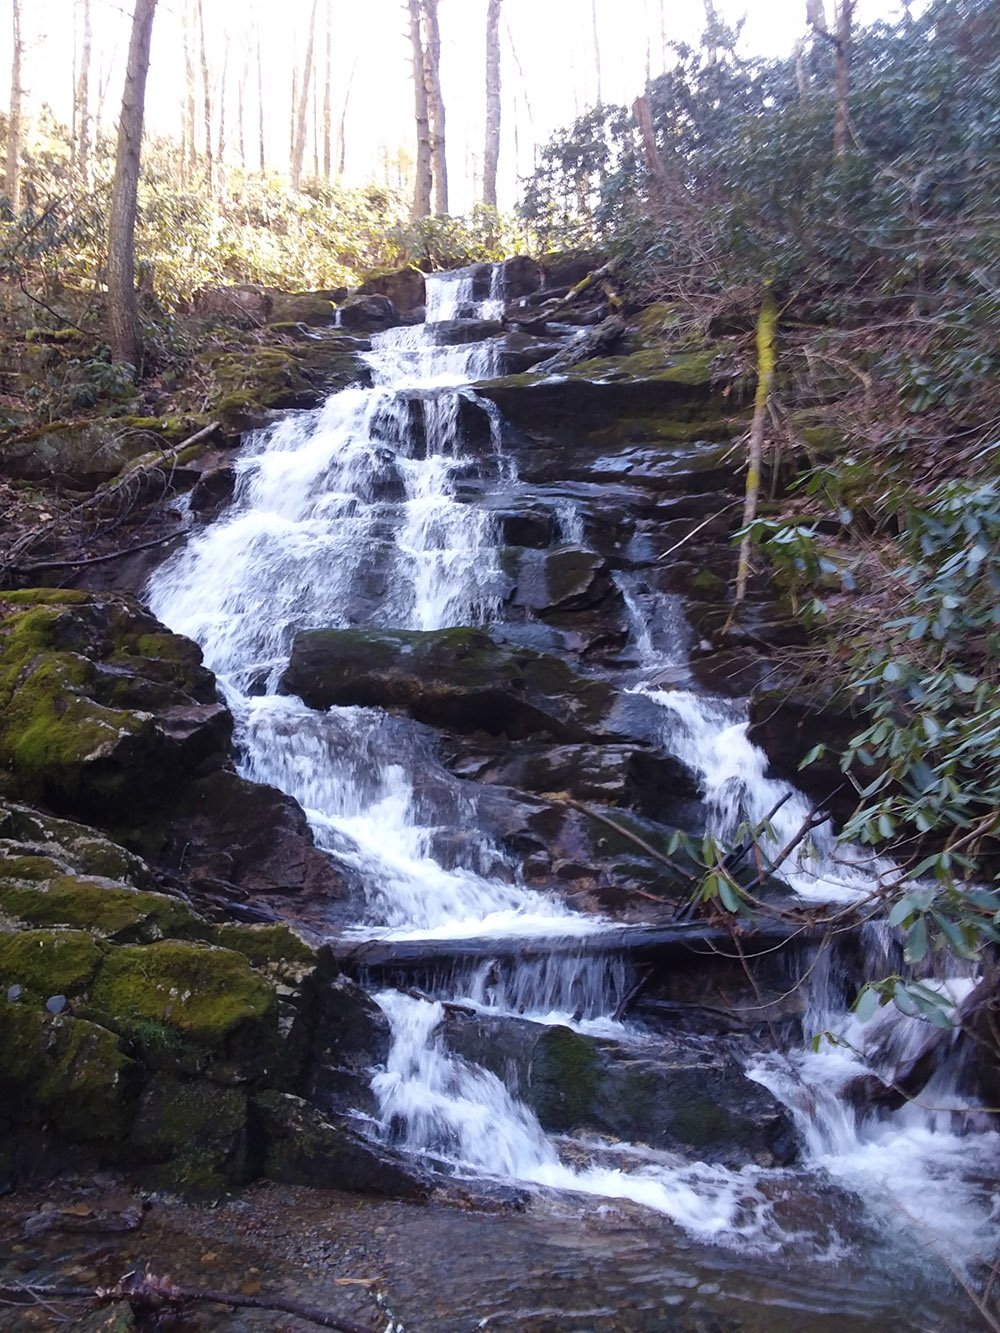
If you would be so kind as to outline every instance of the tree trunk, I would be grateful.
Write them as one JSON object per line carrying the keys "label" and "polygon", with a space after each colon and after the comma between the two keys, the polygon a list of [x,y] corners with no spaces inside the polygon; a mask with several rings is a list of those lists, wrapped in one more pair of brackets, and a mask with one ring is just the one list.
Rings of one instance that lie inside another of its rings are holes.
{"label": "tree trunk", "polygon": [[415,100],[415,118],[417,146],[413,216],[417,220],[430,214],[433,182],[428,101],[421,17],[421,0],[408,0]]}
{"label": "tree trunk", "polygon": [[438,0],[423,0],[426,34],[424,49],[428,108],[430,124],[430,140],[434,190],[434,210],[438,215],[448,214],[448,182],[446,156],[445,110],[441,92],[440,73],[440,34],[438,16]]}
{"label": "tree trunk", "polygon": [[86,189],[90,186],[90,98],[89,83],[92,49],[91,0],[83,0],[83,37],[78,80],[75,99],[77,132],[77,168],[81,182]]}
{"label": "tree trunk", "polygon": [[833,151],[835,159],[841,157],[846,149],[849,122],[848,109],[850,55],[853,16],[856,0],[839,0],[837,12],[836,51],[836,100],[833,139]]}
{"label": "tree trunk", "polygon": [[108,296],[109,330],[113,362],[131,366],[137,374],[141,358],[141,345],[135,285],[135,232],[146,82],[150,55],[151,34],[157,0],[136,0],[134,11],[118,137],[115,174],[111,202],[108,247]]}
{"label": "tree trunk", "polygon": [[197,14],[199,29],[200,59],[203,99],[203,111],[205,138],[205,154],[206,180],[210,193],[214,187],[214,170],[212,132],[211,91],[204,21],[203,0],[197,0]]}
{"label": "tree trunk", "polygon": [[667,173],[656,142],[654,122],[647,96],[639,96],[633,104],[633,113],[640,132],[645,162],[654,183],[656,193],[662,196],[667,183]]}
{"label": "tree trunk", "polygon": [[603,105],[601,60],[597,13],[597,0],[592,0],[591,7],[591,15],[596,85],[596,103],[599,108]]}
{"label": "tree trunk", "polygon": [[14,214],[20,213],[21,185],[19,164],[22,121],[23,93],[21,81],[23,49],[20,0],[12,0],[12,54],[10,106],[9,110],[5,190],[10,207]]}
{"label": "tree trunk", "polygon": [[297,191],[300,187],[306,143],[307,125],[307,117],[313,60],[316,16],[318,0],[312,0],[305,56],[294,126],[291,177],[292,188]]}
{"label": "tree trunk", "polygon": [[719,27],[718,15],[715,7],[714,0],[703,0],[706,22],[705,38],[709,64],[715,65],[718,61],[719,55],[718,33]]}
{"label": "tree trunk", "polygon": [[818,33],[824,33],[828,31],[824,0],[806,0],[807,23]]}
{"label": "tree trunk", "polygon": [[357,68],[358,60],[356,56],[352,65],[345,92],[338,124],[338,160],[337,171],[338,177],[343,177],[346,163],[346,119],[350,97]]}
{"label": "tree trunk", "polygon": [[332,83],[333,79],[332,60],[332,13],[330,0],[326,0],[325,11],[325,76],[323,96],[322,163],[323,176],[327,180],[331,179],[332,171]]}
{"label": "tree trunk", "polygon": [[483,203],[493,207],[497,206],[497,188],[496,184],[500,144],[501,108],[501,86],[499,30],[501,0],[488,0],[486,39],[486,126],[483,177]]}
{"label": "tree trunk", "polygon": [[241,169],[245,172],[247,168],[246,143],[245,104],[245,90],[249,82],[250,70],[251,48],[248,43],[245,51],[242,75],[239,81],[237,91],[237,122],[238,150]]}
{"label": "tree trunk", "polygon": [[185,93],[183,123],[183,135],[185,143],[184,155],[187,166],[186,183],[190,183],[194,176],[197,162],[197,151],[195,127],[196,123],[196,99],[197,77],[194,53],[195,45],[194,30],[194,11],[190,0],[183,14],[183,45],[185,68]]}
{"label": "tree trunk", "polygon": [[[756,517],[760,485],[760,478],[765,426],[775,366],[775,334],[777,322],[777,306],[772,292],[768,291],[763,299],[758,319],[756,340],[757,348],[757,384],[751,430],[743,518],[743,527],[748,529]],[[750,534],[744,534],[740,545],[735,600],[736,605],[745,599],[749,573],[751,539]]]}
{"label": "tree trunk", "polygon": [[226,145],[226,100],[229,48],[229,38],[227,33],[225,41],[223,62],[220,79],[218,104],[219,114],[217,160],[220,178],[220,194],[222,191],[221,181],[224,174],[224,156]]}
{"label": "tree trunk", "polygon": [[265,136],[264,89],[262,63],[262,44],[260,28],[258,23],[256,35],[256,48],[258,109],[259,169],[263,173],[266,167]]}

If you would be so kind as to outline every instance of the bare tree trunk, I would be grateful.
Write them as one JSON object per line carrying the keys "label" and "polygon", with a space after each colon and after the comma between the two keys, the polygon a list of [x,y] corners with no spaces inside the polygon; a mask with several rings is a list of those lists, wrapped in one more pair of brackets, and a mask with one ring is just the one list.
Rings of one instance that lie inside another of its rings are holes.
{"label": "bare tree trunk", "polygon": [[645,162],[654,183],[656,193],[662,197],[667,183],[667,172],[656,142],[654,121],[647,96],[639,96],[633,104],[633,114],[640,132]]}
{"label": "bare tree trunk", "polygon": [[706,20],[706,41],[709,64],[717,64],[719,56],[718,34],[719,24],[718,14],[715,7],[714,0],[703,0]]}
{"label": "bare tree trunk", "polygon": [[424,48],[428,110],[430,123],[430,137],[434,190],[434,210],[438,215],[448,214],[448,183],[446,154],[445,109],[441,93],[440,72],[440,34],[438,16],[438,0],[423,0],[426,35]]}
{"label": "bare tree trunk", "polygon": [[241,170],[245,172],[247,168],[246,143],[245,104],[245,91],[250,75],[250,67],[251,49],[248,43],[245,51],[242,75],[238,83],[237,94],[237,121],[238,151]]}
{"label": "bare tree trunk", "polygon": [[264,92],[262,64],[262,44],[260,28],[258,23],[256,38],[256,50],[258,105],[259,168],[263,174],[266,167],[265,133]]}
{"label": "bare tree trunk", "polygon": [[83,38],[75,103],[76,107],[77,135],[77,166],[80,179],[86,189],[90,185],[90,105],[89,82],[92,48],[91,0],[83,0]]}
{"label": "bare tree trunk", "polygon": [[421,0],[408,0],[415,100],[415,117],[417,145],[413,218],[422,218],[430,214],[433,179],[428,101],[423,38],[421,20],[422,11]]}
{"label": "bare tree trunk", "polygon": [[203,0],[197,0],[197,14],[199,30],[201,78],[202,78],[203,110],[205,137],[205,152],[206,180],[210,192],[214,187],[214,172],[212,130],[211,91],[204,21]]}
{"label": "bare tree trunk", "polygon": [[319,82],[318,78],[314,78],[312,82],[313,89],[311,101],[312,109],[312,157],[313,177],[318,180],[320,172],[320,103]]}
{"label": "bare tree trunk", "polygon": [[338,160],[337,173],[340,178],[344,175],[346,160],[346,120],[348,107],[359,58],[355,56],[348,79],[340,114],[338,126]]}
{"label": "bare tree trunk", "polygon": [[313,0],[311,8],[304,65],[298,96],[298,102],[294,125],[292,152],[291,181],[293,189],[298,190],[300,186],[306,144],[307,116],[313,60],[316,16],[318,0]]}
{"label": "bare tree trunk", "polygon": [[819,33],[828,33],[828,28],[824,0],[806,0],[807,24]]}
{"label": "bare tree trunk", "polygon": [[19,163],[22,125],[23,91],[21,80],[23,49],[20,0],[12,0],[12,48],[11,89],[8,128],[5,192],[11,209],[16,214],[20,211],[21,197],[21,184]]}
{"label": "bare tree trunk", "polygon": [[487,12],[486,43],[486,126],[483,177],[483,203],[496,208],[497,202],[497,189],[496,184],[500,145],[501,109],[501,85],[499,29],[501,0],[489,0]]}
{"label": "bare tree trunk", "polygon": [[326,0],[325,9],[325,77],[323,95],[322,137],[323,175],[325,179],[330,180],[332,172],[332,83],[333,79],[332,56],[332,10],[330,0]]}
{"label": "bare tree trunk", "polygon": [[596,85],[596,102],[598,107],[603,106],[601,60],[599,35],[597,15],[597,0],[591,0],[591,14]]}
{"label": "bare tree trunk", "polygon": [[134,10],[119,128],[115,172],[111,201],[108,246],[108,306],[110,338],[113,362],[132,366],[137,374],[141,358],[141,343],[135,285],[135,233],[146,83],[150,54],[151,34],[157,0],[136,0]]}
{"label": "bare tree trunk", "polygon": [[[756,517],[760,485],[761,462],[771,385],[773,381],[775,365],[775,336],[777,321],[777,307],[773,294],[768,290],[762,302],[757,325],[757,382],[754,410],[751,427],[748,468],[746,483],[743,522],[744,529],[748,528]],[[740,604],[745,598],[749,574],[751,539],[750,534],[745,534],[741,541],[734,603]]]}
{"label": "bare tree trunk", "polygon": [[185,91],[183,132],[185,143],[185,154],[188,172],[187,183],[193,179],[197,163],[197,149],[195,128],[196,120],[196,97],[197,77],[194,53],[195,45],[193,0],[190,0],[183,13],[183,44],[185,67]]}
{"label": "bare tree trunk", "polygon": [[836,60],[835,75],[836,99],[833,138],[833,151],[835,159],[841,157],[846,149],[849,123],[848,108],[850,57],[853,16],[856,0],[838,0],[836,39]]}
{"label": "bare tree trunk", "polygon": [[225,192],[225,171],[226,125],[226,98],[229,50],[229,37],[227,33],[225,40],[223,62],[220,78],[218,104],[219,110],[218,136],[217,157],[216,155],[218,183],[220,198]]}
{"label": "bare tree trunk", "polygon": [[294,162],[296,143],[297,110],[299,98],[299,69],[295,65],[292,70],[291,96],[289,120],[289,161]]}

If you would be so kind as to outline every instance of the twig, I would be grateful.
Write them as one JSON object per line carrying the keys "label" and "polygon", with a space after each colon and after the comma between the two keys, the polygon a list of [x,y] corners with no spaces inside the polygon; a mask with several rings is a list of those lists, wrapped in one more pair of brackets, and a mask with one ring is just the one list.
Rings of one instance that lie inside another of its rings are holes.
{"label": "twig", "polygon": [[99,556],[75,560],[49,561],[41,561],[13,567],[22,573],[84,567],[111,561],[146,550],[151,549],[174,540],[183,535],[181,532],[165,535],[155,539]]}
{"label": "twig", "polygon": [[658,561],[664,560],[673,554],[711,523],[730,510],[739,506],[742,501],[734,501],[716,513],[709,516],[666,551],[657,556]]}

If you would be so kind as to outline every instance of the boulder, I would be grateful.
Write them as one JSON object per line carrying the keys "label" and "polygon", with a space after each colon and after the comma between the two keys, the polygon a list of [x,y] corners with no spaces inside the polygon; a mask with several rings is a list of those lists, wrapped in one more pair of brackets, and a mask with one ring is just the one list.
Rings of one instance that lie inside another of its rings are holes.
{"label": "boulder", "polygon": [[236,327],[258,327],[270,318],[272,307],[272,296],[261,287],[253,284],[236,284],[227,286],[201,288],[192,295],[191,306],[195,313],[214,317]]}
{"label": "boulder", "polygon": [[325,293],[316,292],[284,293],[275,292],[272,296],[271,301],[270,324],[300,324],[308,326],[325,327],[333,323],[335,312],[335,306]]}
{"label": "boulder", "polygon": [[520,298],[538,290],[542,283],[542,271],[537,262],[527,256],[515,256],[503,261],[501,266],[500,289],[505,300],[512,300]]}
{"label": "boulder", "polygon": [[752,1164],[769,1167],[792,1165],[799,1156],[791,1114],[768,1090],[745,1076],[737,1059],[718,1037],[706,1040],[680,1034],[660,1042],[635,1047],[587,1036],[567,1027],[535,1025],[518,1021],[452,1016],[446,1026],[446,1039],[453,1050],[515,1083],[519,1096],[535,1111],[544,1129],[563,1134],[599,1134],[734,1167]]}
{"label": "boulder", "polygon": [[403,314],[410,314],[424,308],[426,301],[426,286],[424,274],[416,267],[408,267],[397,271],[373,275],[364,281],[358,289],[358,296],[381,295],[389,298],[397,310]]}
{"label": "boulder", "polygon": [[596,605],[610,595],[612,585],[606,561],[593,551],[580,546],[564,544],[543,550],[525,549],[519,552],[510,552],[505,562],[505,569],[517,583],[513,601],[540,615],[562,610],[579,610]]}
{"label": "boulder", "polygon": [[301,697],[312,708],[355,705],[402,709],[415,719],[456,731],[483,730],[517,739],[540,731],[561,740],[582,740],[605,733],[604,720],[612,701],[612,690],[606,683],[577,675],[560,659],[495,641],[481,629],[461,628],[435,631],[372,630],[355,629],[306,631],[296,635],[289,665],[282,678],[282,688]]}
{"label": "boulder", "polygon": [[[849,817],[858,803],[854,786],[846,782],[840,766],[840,757],[849,745],[850,739],[862,729],[862,723],[847,707],[816,697],[806,698],[787,690],[773,688],[755,691],[750,700],[750,719],[747,738],[766,752],[772,774],[795,784],[842,822]],[[825,753],[804,768],[800,768],[803,759],[818,743],[827,746]],[[870,782],[875,775],[872,770],[866,770],[865,782]]]}
{"label": "boulder", "polygon": [[382,295],[354,296],[343,303],[337,311],[339,326],[355,333],[374,333],[396,326],[401,322],[399,312],[391,299]]}

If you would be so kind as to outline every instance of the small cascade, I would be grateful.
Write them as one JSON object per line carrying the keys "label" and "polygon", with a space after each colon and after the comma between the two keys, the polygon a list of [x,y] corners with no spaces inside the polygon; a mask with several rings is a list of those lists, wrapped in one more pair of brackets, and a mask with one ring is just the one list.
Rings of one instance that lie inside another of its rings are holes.
{"label": "small cascade", "polygon": [[[819,951],[806,973],[806,1034],[831,1033],[816,1053],[797,1044],[754,1054],[748,1072],[790,1108],[799,1128],[806,1163],[792,1171],[703,1162],[634,1143],[564,1140],[546,1133],[515,1087],[448,1048],[443,1001],[472,1009],[477,1022],[556,1024],[644,1051],[657,1034],[618,1017],[637,977],[631,965],[614,953],[543,952],[545,939],[600,934],[610,924],[524,882],[518,858],[481,831],[470,787],[446,768],[428,728],[374,708],[336,707],[320,713],[277,691],[297,631],[315,627],[429,630],[502,621],[506,591],[499,532],[489,506],[461,499],[461,479],[511,493],[518,477],[498,409],[471,386],[497,371],[497,342],[479,326],[504,310],[502,266],[493,266],[485,300],[481,267],[427,278],[427,322],[377,334],[367,355],[373,387],[343,389],[314,412],[294,413],[245,444],[233,504],[156,572],[148,591],[153,611],[173,629],[198,640],[233,712],[242,773],[293,795],[306,812],[318,845],[335,858],[364,900],[348,932],[361,938],[476,940],[476,962],[458,961],[420,978],[422,996],[384,988],[375,995],[393,1027],[390,1057],[371,1084],[381,1111],[372,1132],[449,1170],[588,1197],[621,1200],[664,1215],[696,1237],[754,1251],[790,1249],[833,1260],[849,1246],[837,1224],[784,1214],[778,1203],[792,1192],[823,1194],[833,1179],[861,1196],[870,1210],[901,1228],[909,1215],[944,1235],[957,1264],[993,1249],[988,1182],[1000,1141],[970,1116],[946,1048],[934,1052],[939,1072],[914,1104],[870,1109],[857,1088],[873,1071],[892,1082],[918,1057],[928,1029],[889,1008],[864,1028],[848,1010],[861,978],[839,975],[831,951]],[[679,597],[656,592],[633,570],[613,573],[631,623],[615,686],[642,698],[667,753],[680,759],[700,783],[705,823],[722,840],[744,823],[769,823],[763,845],[773,856],[794,841],[811,811],[807,799],[788,784],[766,777],[766,757],[747,741],[744,706],[693,690],[687,662],[691,637]],[[860,900],[888,865],[835,844],[833,828],[824,823],[796,845],[779,870],[789,895],[811,904]],[[872,924],[864,940],[873,977],[896,968],[892,935]],[[568,501],[555,509],[557,542],[583,545],[588,525]],[[489,447],[468,447],[463,423],[470,408],[489,420]],[[533,943],[523,958],[490,958],[490,940],[511,937]],[[940,983],[958,998],[973,982],[958,975]]]}

